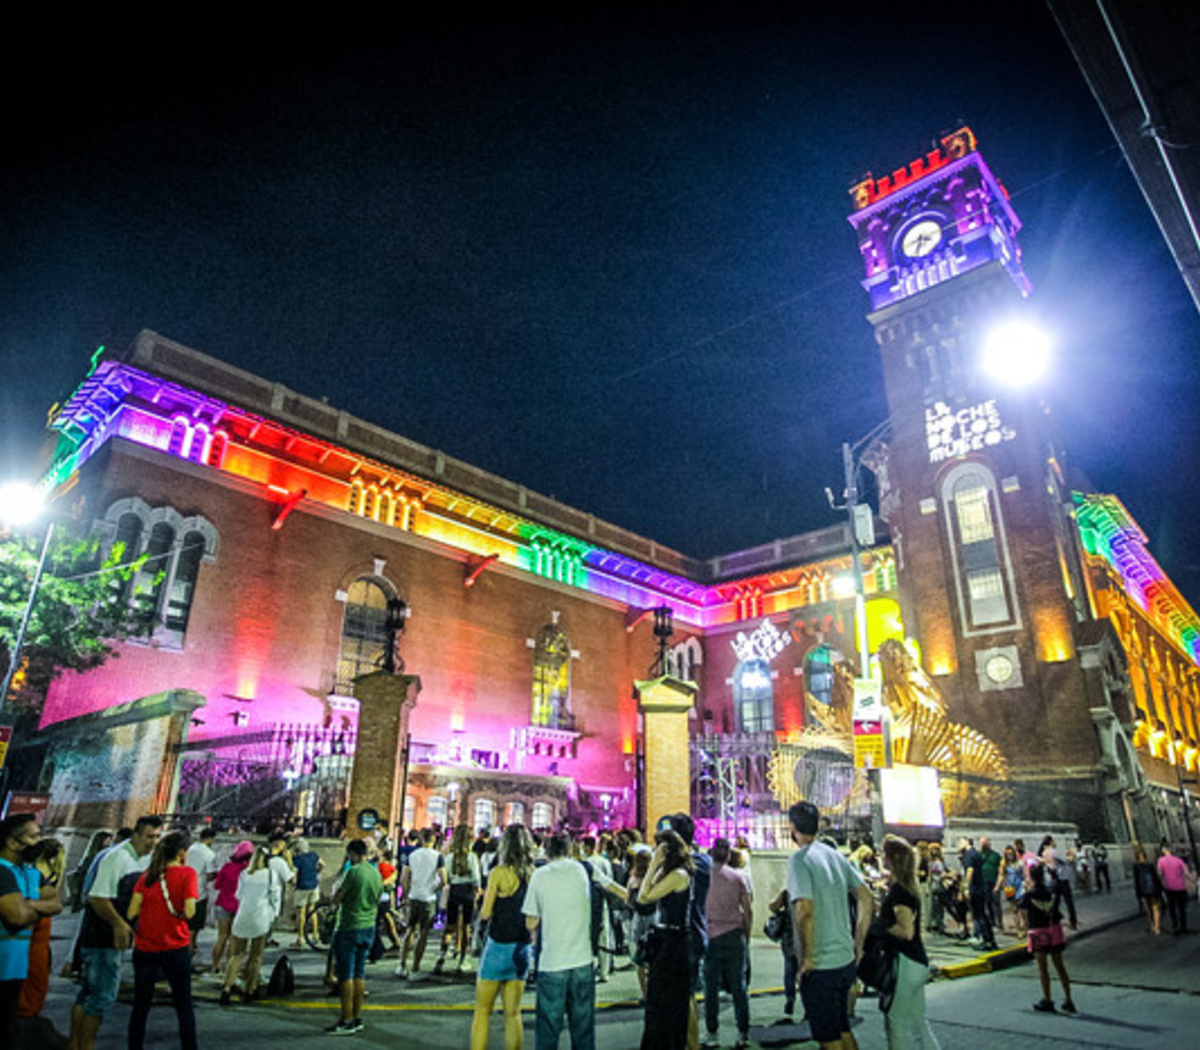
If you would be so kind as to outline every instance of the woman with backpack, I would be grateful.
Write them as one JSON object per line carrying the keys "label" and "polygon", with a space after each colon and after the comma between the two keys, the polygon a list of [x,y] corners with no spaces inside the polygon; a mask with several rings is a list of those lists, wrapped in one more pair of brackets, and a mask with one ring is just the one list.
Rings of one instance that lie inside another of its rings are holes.
{"label": "woman with backpack", "polygon": [[155,983],[161,974],[167,979],[178,1020],[180,1046],[187,1050],[194,1050],[197,1043],[191,988],[191,931],[188,922],[195,914],[199,894],[197,873],[184,863],[191,837],[185,832],[172,832],[159,840],[147,869],[136,882],[127,915],[132,924],[136,921],[133,956],[135,981],[134,1002],[128,1029],[128,1044],[131,1050],[139,1050],[144,1045],[148,1015],[152,1004]]}

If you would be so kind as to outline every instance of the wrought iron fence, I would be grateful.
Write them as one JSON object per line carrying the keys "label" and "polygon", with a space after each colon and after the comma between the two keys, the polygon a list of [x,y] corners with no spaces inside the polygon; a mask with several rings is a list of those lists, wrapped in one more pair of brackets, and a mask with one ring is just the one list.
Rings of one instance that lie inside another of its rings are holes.
{"label": "wrought iron fence", "polygon": [[189,819],[210,818],[220,826],[254,827],[292,818],[301,818],[312,828],[331,832],[344,823],[356,737],[355,731],[298,724],[276,724],[259,731],[202,742],[178,748],[179,782],[176,813]]}

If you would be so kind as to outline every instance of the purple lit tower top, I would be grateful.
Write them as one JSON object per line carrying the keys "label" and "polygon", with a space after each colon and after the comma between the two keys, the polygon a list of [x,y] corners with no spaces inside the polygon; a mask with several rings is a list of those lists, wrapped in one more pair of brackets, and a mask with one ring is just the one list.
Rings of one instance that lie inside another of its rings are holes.
{"label": "purple lit tower top", "polygon": [[876,179],[869,174],[850,190],[856,209],[848,218],[858,237],[866,274],[862,283],[870,297],[872,311],[878,311],[961,274],[996,262],[1003,266],[1024,297],[1032,288],[1023,268],[1016,233],[1022,227],[1004,189],[984,162],[970,128],[963,128],[941,139],[940,146],[887,176]]}

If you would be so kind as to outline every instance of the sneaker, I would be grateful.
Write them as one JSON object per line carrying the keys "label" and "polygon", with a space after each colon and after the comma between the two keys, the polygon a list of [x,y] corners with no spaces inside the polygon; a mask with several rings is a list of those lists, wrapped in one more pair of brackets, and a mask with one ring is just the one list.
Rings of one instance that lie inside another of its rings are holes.
{"label": "sneaker", "polygon": [[432,973],[435,975],[441,974],[445,964],[445,954],[439,956],[433,968]]}
{"label": "sneaker", "polygon": [[407,965],[403,963],[399,963],[395,968],[394,972],[395,976],[401,979],[407,980],[410,975]]}
{"label": "sneaker", "polygon": [[359,1033],[363,1031],[365,1026],[361,1018],[355,1018],[349,1022],[352,1029],[353,1033]]}
{"label": "sneaker", "polygon": [[1071,1014],[1075,1014],[1078,1012],[1075,1005],[1071,999],[1065,999],[1061,1005],[1061,1010],[1066,1013]]}
{"label": "sneaker", "polygon": [[700,1046],[706,1050],[717,1050],[720,1046],[720,1041],[717,1033],[706,1034],[701,1041]]}
{"label": "sneaker", "polygon": [[361,1022],[355,1028],[355,1022],[340,1020],[334,1024],[325,1028],[324,1031],[328,1034],[338,1036],[355,1034],[361,1030]]}
{"label": "sneaker", "polygon": [[1043,999],[1033,1004],[1033,1010],[1041,1012],[1055,1012],[1055,1007],[1053,1002],[1048,999]]}
{"label": "sneaker", "polygon": [[230,991],[223,989],[220,994],[219,999],[219,1005],[224,1006],[230,1006],[232,1000]]}

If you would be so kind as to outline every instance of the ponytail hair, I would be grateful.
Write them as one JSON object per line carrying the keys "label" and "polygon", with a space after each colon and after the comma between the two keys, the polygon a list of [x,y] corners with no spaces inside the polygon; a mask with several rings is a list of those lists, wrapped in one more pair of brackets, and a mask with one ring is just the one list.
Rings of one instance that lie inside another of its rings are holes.
{"label": "ponytail hair", "polygon": [[176,831],[163,836],[157,844],[146,872],[146,887],[152,886],[164,873],[169,863],[177,857],[179,853],[188,849],[191,844],[191,838],[187,831]]}

